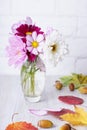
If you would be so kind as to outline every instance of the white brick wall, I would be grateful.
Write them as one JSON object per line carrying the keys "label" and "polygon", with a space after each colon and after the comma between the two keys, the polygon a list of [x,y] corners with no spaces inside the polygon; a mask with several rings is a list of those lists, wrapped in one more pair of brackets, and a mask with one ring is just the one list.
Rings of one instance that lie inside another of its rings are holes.
{"label": "white brick wall", "polygon": [[47,70],[47,74],[60,75],[68,74],[72,72],[84,73],[87,74],[87,48],[87,0],[1,0],[0,3],[0,74],[19,74],[20,72],[21,71],[17,68],[12,67],[8,65],[7,58],[5,53],[5,49],[8,43],[9,32],[11,31],[11,25],[16,22],[17,22],[22,19],[25,19],[27,15],[28,16],[31,16],[33,20],[45,30],[48,26],[51,26],[57,29],[64,35],[66,43],[68,44],[70,52],[69,53],[64,59],[62,63],[61,61],[56,68],[55,66],[55,68],[48,63],[46,64]]}
{"label": "white brick wall", "polygon": [[54,3],[55,5],[54,0],[25,0],[27,1],[23,0],[12,0],[12,6],[11,10],[12,8],[11,14],[14,15],[50,15],[55,13],[55,8]]}
{"label": "white brick wall", "polygon": [[56,5],[57,10],[57,14],[60,15],[65,15],[74,16],[72,17],[77,16],[87,16],[87,0],[56,0],[57,5],[56,3],[57,6],[58,4],[58,9]]}

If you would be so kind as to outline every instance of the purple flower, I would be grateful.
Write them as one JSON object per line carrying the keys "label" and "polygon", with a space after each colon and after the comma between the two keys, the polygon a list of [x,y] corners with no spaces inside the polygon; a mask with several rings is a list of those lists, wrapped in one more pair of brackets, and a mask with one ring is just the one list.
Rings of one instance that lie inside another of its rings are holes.
{"label": "purple flower", "polygon": [[9,63],[10,65],[15,64],[15,66],[22,65],[26,58],[27,58],[26,51],[26,46],[25,48],[26,44],[19,38],[20,37],[14,36],[9,38],[10,46],[7,46],[6,51],[7,49],[7,54],[9,57]]}

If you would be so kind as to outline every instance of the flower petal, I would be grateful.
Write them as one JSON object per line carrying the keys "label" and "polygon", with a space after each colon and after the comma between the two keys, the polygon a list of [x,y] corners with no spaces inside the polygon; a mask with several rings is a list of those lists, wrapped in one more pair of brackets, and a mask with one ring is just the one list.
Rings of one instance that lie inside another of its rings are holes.
{"label": "flower petal", "polygon": [[44,36],[41,34],[40,33],[37,37],[37,41],[40,42],[44,40]]}
{"label": "flower petal", "polygon": [[32,23],[32,19],[29,17],[27,17],[26,20],[26,24],[31,25]]}
{"label": "flower petal", "polygon": [[31,46],[31,42],[29,41],[27,41],[26,45],[27,43],[27,47],[30,47]]}
{"label": "flower petal", "polygon": [[46,70],[45,65],[40,57],[38,57],[36,63],[37,69],[38,67],[41,71],[45,72]]}
{"label": "flower petal", "polygon": [[38,46],[37,50],[39,51],[37,52],[42,52],[42,49],[44,49],[40,46]]}
{"label": "flower petal", "polygon": [[30,47],[27,47],[27,49],[30,53],[33,49],[32,46],[28,46]]}
{"label": "flower petal", "polygon": [[55,64],[53,65],[57,65],[57,63],[61,60],[64,55],[68,53],[68,48],[64,41],[63,36],[57,31],[59,30],[54,30],[54,29],[50,31],[51,32],[47,34],[46,37],[46,47],[45,48],[47,52],[45,52],[49,54],[49,56],[47,56],[48,60],[49,60],[53,63]]}
{"label": "flower petal", "polygon": [[32,36],[34,40],[35,41],[37,37],[37,32],[35,30],[32,34]]}
{"label": "flower petal", "polygon": [[29,109],[29,110],[31,113],[36,115],[39,116],[47,115],[47,110],[39,110],[33,109]]}
{"label": "flower petal", "polygon": [[14,64],[17,66],[23,63],[25,60],[27,56],[26,53],[25,43],[23,43],[23,41],[18,37],[15,36],[10,38],[9,39],[10,44],[9,48],[8,46],[6,50],[8,54],[9,58],[9,62],[11,65]]}
{"label": "flower petal", "polygon": [[26,38],[28,41],[32,42],[33,41],[33,37],[31,35],[27,35]]}
{"label": "flower petal", "polygon": [[33,48],[32,53],[33,54],[38,55],[38,52],[36,48]]}

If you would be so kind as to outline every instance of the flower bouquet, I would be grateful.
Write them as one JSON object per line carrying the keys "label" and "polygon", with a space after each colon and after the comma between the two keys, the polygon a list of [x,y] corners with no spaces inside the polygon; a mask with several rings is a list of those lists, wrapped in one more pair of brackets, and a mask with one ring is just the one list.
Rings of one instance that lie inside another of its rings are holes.
{"label": "flower bouquet", "polygon": [[56,65],[63,55],[64,56],[67,52],[67,46],[64,42],[62,37],[57,30],[50,28],[45,34],[41,29],[41,28],[35,25],[30,17],[27,17],[26,20],[21,21],[18,23],[13,25],[12,28],[12,33],[10,38],[9,39],[10,46],[7,46],[7,53],[9,57],[9,63],[10,65],[21,66],[21,81],[22,89],[24,93],[25,98],[30,101],[35,102],[39,101],[45,85],[45,76],[46,68],[44,63],[42,59],[41,60],[41,55],[44,55],[48,60],[52,62]]}

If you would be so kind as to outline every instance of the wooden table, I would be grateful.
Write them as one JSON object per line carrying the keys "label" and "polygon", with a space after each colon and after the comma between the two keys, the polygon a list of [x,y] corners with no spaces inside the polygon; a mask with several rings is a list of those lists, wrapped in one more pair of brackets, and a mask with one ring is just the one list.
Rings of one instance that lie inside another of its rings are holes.
{"label": "wooden table", "polygon": [[[64,121],[61,121],[57,118],[51,115],[47,115],[39,116],[33,114],[29,112],[29,109],[50,109],[59,110],[60,108],[64,108],[73,109],[75,108],[71,105],[65,104],[58,100],[58,96],[61,95],[74,95],[83,98],[85,101],[83,105],[82,103],[82,107],[83,107],[87,108],[87,95],[84,95],[80,94],[76,89],[74,92],[70,92],[68,88],[62,88],[64,89],[59,91],[54,87],[54,83],[58,78],[58,76],[47,76],[46,78],[46,82],[44,91],[40,102],[34,103],[29,103],[25,102],[25,100],[22,91],[20,83],[20,76],[8,75],[0,75],[0,130],[5,130],[6,126],[10,123],[12,123],[12,116],[14,113],[18,113],[19,114],[15,115],[13,120],[14,122],[19,121],[23,121],[30,122],[34,125],[37,126],[37,122],[42,119],[47,119],[51,120],[54,124],[54,127],[49,129],[52,130],[59,130],[59,127],[65,123]],[[79,126],[74,128],[76,128],[76,130],[87,130],[87,127],[83,127]],[[39,130],[43,130],[45,129],[39,128]],[[47,129],[46,129],[44,130],[49,130]],[[81,105],[80,106],[81,108]]]}

